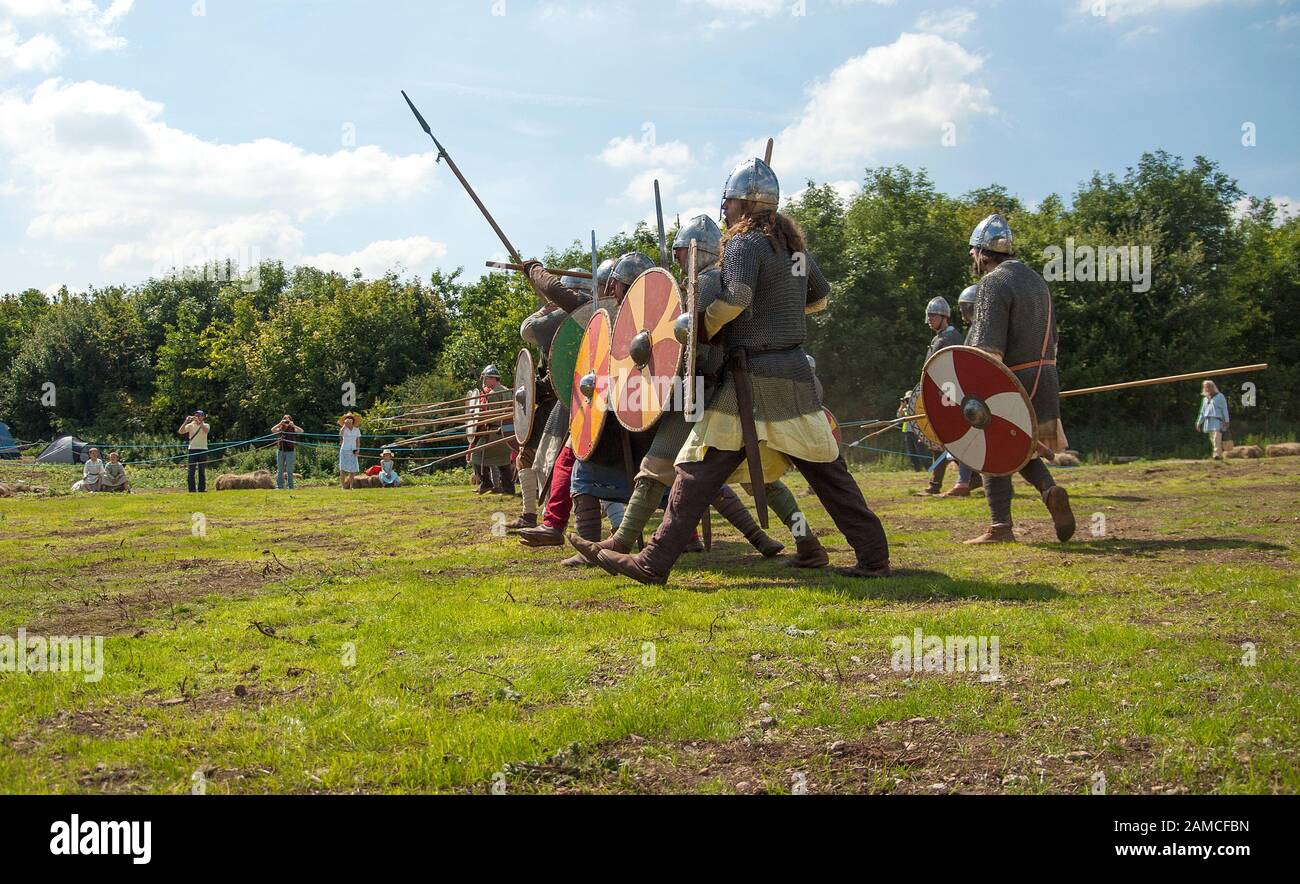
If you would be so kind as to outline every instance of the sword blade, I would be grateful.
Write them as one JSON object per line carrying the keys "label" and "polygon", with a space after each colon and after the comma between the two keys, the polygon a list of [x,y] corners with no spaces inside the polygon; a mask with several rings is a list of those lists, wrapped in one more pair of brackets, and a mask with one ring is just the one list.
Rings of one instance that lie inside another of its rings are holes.
{"label": "sword blade", "polygon": [[660,264],[663,269],[670,270],[667,248],[665,226],[660,193],[659,181],[655,179],[654,184],[655,203],[659,240]]}

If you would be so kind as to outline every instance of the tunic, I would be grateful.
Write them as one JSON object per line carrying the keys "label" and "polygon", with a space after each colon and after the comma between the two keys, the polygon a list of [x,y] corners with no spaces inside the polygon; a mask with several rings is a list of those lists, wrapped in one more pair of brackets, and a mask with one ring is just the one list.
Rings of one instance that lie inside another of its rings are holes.
{"label": "tunic", "polygon": [[[495,411],[513,402],[513,391],[500,383],[494,390],[481,389],[478,393],[474,404],[478,407],[471,410],[471,417],[476,410]],[[470,462],[474,465],[492,467],[507,466],[510,462],[511,450],[509,444],[499,444],[484,450],[470,452]],[[510,420],[495,419],[477,424],[477,436],[467,441],[474,446],[486,445],[503,438],[501,426]]]}

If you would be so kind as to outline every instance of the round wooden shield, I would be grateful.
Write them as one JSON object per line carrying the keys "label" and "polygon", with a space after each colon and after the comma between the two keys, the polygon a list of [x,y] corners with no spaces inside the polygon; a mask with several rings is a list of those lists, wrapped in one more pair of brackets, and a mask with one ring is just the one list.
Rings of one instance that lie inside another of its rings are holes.
{"label": "round wooden shield", "polygon": [[479,427],[478,416],[481,412],[482,392],[481,387],[468,392],[466,397],[467,405],[466,413],[467,419],[464,430],[470,441],[473,445],[473,437],[478,433]]}
{"label": "round wooden shield", "polygon": [[829,409],[824,407],[823,410],[830,426],[834,437],[837,444],[843,444],[842,435],[842,431],[838,422],[834,415]]}
{"label": "round wooden shield", "polygon": [[584,331],[584,326],[570,316],[561,326],[553,338],[548,357],[548,367],[551,385],[560,403],[566,403],[570,401],[573,372]]}
{"label": "round wooden shield", "polygon": [[924,377],[924,372],[921,380],[917,383],[910,404],[910,408],[913,418],[911,422],[921,435],[922,439],[931,450],[935,452],[941,451],[943,447],[933,428],[930,424],[922,404],[922,397]]}
{"label": "round wooden shield", "polygon": [[610,333],[611,324],[608,312],[600,308],[594,312],[586,327],[571,378],[570,413],[570,443],[577,458],[585,461],[593,454],[606,421],[609,408]]}
{"label": "round wooden shield", "polygon": [[518,354],[515,367],[513,403],[514,407],[513,423],[515,436],[520,445],[524,445],[530,437],[536,412],[537,389],[535,368],[531,350],[523,347]]}
{"label": "round wooden shield", "polygon": [[662,268],[651,268],[641,275],[628,290],[615,319],[611,336],[610,371],[611,406],[619,423],[631,432],[641,432],[653,427],[671,403],[683,349],[674,332],[674,322],[683,312],[679,290],[672,275]]}
{"label": "round wooden shield", "polygon": [[937,438],[955,460],[988,476],[1005,476],[1019,471],[1035,454],[1037,429],[1035,413],[1027,393],[1013,373],[996,358],[982,350],[965,346],[954,346],[935,353],[927,362],[923,371],[922,392],[924,411]]}

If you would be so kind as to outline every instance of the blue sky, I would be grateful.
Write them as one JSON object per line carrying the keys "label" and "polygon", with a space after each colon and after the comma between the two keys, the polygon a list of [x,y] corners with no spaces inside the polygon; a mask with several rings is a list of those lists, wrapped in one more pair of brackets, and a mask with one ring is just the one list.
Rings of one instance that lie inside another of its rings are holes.
{"label": "blue sky", "polygon": [[[1275,198],[1293,212],[1300,199],[1300,0],[971,0],[953,3],[904,0],[555,0],[351,2],[331,0],[0,0],[0,292],[136,282],[173,266],[217,257],[270,258],[374,274],[394,265],[416,274],[463,265],[471,276],[505,252],[411,118],[398,92],[406,88],[520,251],[530,255],[596,232],[604,237],[653,215],[652,179],[661,179],[668,215],[714,212],[729,167],[770,135],[778,138],[774,165],[788,194],[810,178],[852,189],[870,164],[926,166],[941,189],[956,194],[996,180],[1033,203],[1052,191],[1067,195],[1094,169],[1121,171],[1149,149],[1210,156],[1253,195]],[[1241,143],[1246,123],[1254,124],[1255,146]]]}

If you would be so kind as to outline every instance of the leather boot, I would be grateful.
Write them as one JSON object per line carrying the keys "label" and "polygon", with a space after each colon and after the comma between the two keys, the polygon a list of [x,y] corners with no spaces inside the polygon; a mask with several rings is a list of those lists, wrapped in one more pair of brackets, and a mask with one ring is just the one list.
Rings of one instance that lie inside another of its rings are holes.
{"label": "leather boot", "polygon": [[797,542],[795,555],[787,559],[786,564],[791,567],[812,569],[825,567],[830,561],[828,554],[817,537],[813,536]]}
{"label": "leather boot", "polygon": [[506,524],[506,530],[511,533],[515,533],[523,529],[537,527],[537,513],[524,513],[514,520]]}
{"label": "leather boot", "polygon": [[543,525],[537,527],[521,529],[518,533],[521,545],[532,547],[541,547],[562,546],[564,542],[564,532],[560,529]]}
{"label": "leather boot", "polygon": [[969,485],[959,482],[941,496],[947,498],[970,497],[971,493],[971,489]]}
{"label": "leather boot", "polygon": [[599,565],[598,554],[601,550],[608,550],[625,554],[630,553],[631,549],[620,542],[616,537],[612,537],[598,543],[589,541],[570,533],[568,537],[569,542],[585,560],[588,564]]}
{"label": "leather boot", "polygon": [[1076,521],[1069,500],[1068,492],[1062,486],[1052,486],[1043,497],[1045,503],[1052,517],[1059,542],[1068,542],[1076,531]]}
{"label": "leather boot", "polygon": [[981,536],[964,541],[968,545],[976,545],[1000,543],[1013,543],[1017,542],[1011,525],[992,525]]}
{"label": "leather boot", "polygon": [[598,564],[611,575],[628,577],[641,583],[652,585],[665,585],[667,576],[661,576],[650,571],[639,563],[637,557],[608,550],[601,550],[598,554]]}

